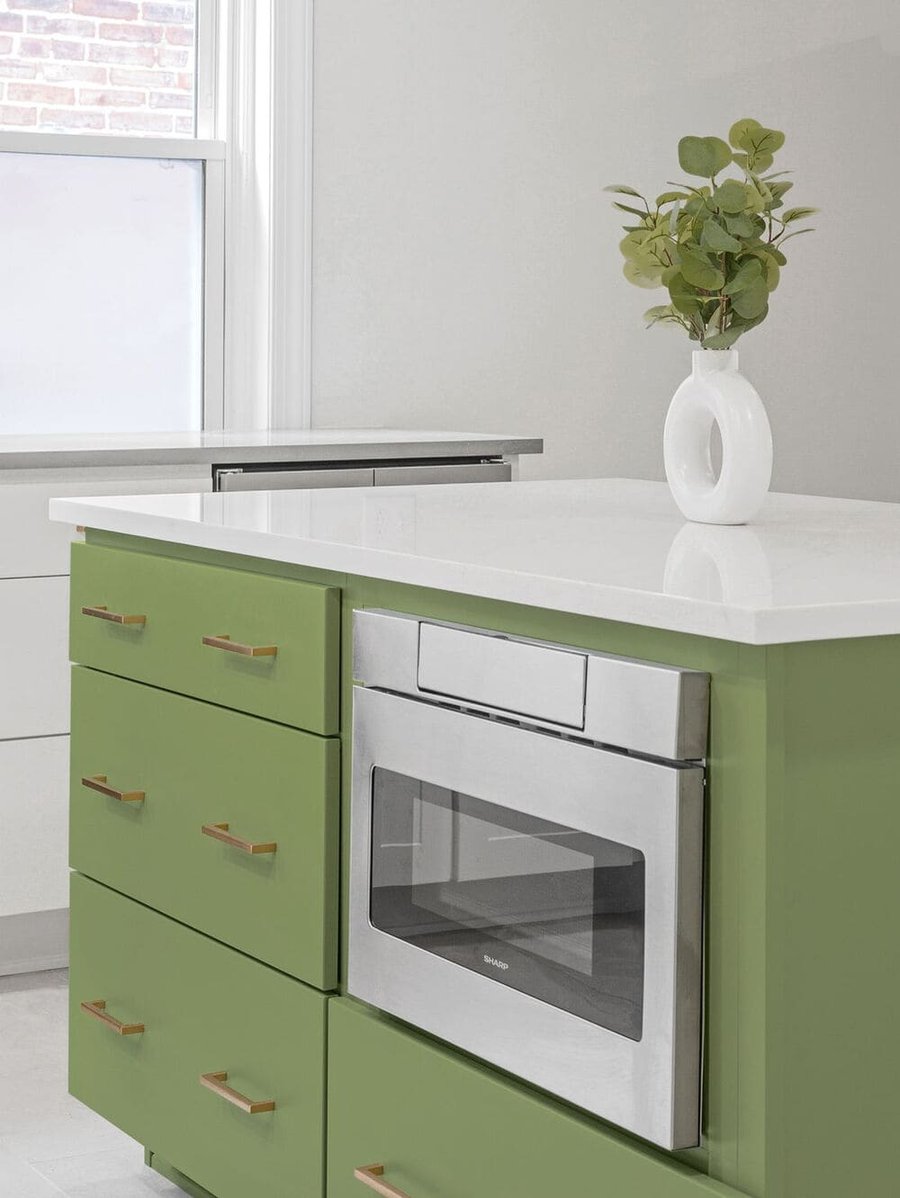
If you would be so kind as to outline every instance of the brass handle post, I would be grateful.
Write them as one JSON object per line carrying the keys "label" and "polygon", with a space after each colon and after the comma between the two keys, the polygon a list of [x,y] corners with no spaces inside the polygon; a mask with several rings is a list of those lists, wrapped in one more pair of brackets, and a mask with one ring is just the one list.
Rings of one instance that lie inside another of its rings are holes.
{"label": "brass handle post", "polygon": [[148,618],[143,614],[130,614],[110,612],[106,605],[84,606],[80,611],[83,615],[104,620],[121,625],[134,626],[142,626],[146,624]]}
{"label": "brass handle post", "polygon": [[123,1023],[107,1013],[105,1000],[96,1000],[89,1002],[85,1001],[80,1004],[80,1009],[119,1035],[126,1036],[140,1034],[145,1031],[145,1025],[141,1023]]}
{"label": "brass handle post", "polygon": [[122,791],[108,785],[108,779],[106,775],[98,775],[82,777],[81,782],[82,786],[96,791],[101,794],[121,802],[143,802],[146,796],[145,791]]}
{"label": "brass handle post", "polygon": [[354,1168],[354,1178],[362,1182],[371,1189],[384,1198],[410,1198],[406,1193],[382,1180],[385,1169],[383,1164],[374,1164]]}
{"label": "brass handle post", "polygon": [[208,824],[201,826],[201,833],[229,845],[251,855],[274,854],[277,850],[277,842],[258,843],[245,840],[229,833],[229,823]]}
{"label": "brass handle post", "polygon": [[228,1072],[216,1072],[200,1075],[200,1084],[218,1096],[250,1115],[274,1111],[276,1107],[274,1100],[253,1101],[225,1084],[228,1078]]}
{"label": "brass handle post", "polygon": [[248,657],[273,657],[277,655],[278,649],[276,645],[250,645],[233,641],[229,635],[224,634],[216,636],[202,636],[202,644],[206,646]]}

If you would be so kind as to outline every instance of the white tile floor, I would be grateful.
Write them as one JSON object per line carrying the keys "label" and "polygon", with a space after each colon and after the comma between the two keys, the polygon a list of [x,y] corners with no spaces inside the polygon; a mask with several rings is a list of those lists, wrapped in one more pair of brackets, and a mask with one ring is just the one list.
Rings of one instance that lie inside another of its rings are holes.
{"label": "white tile floor", "polygon": [[0,1198],[147,1198],[182,1196],[184,1192],[143,1165],[143,1148],[66,1093],[67,1008],[67,972],[50,971],[42,973],[0,978]]}

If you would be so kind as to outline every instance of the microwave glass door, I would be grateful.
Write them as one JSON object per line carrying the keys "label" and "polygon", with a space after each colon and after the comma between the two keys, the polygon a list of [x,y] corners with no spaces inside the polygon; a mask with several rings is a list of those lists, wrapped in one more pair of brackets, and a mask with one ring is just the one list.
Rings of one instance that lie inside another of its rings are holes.
{"label": "microwave glass door", "polygon": [[372,772],[372,824],[369,917],[374,928],[632,1040],[641,1040],[644,1002],[645,858],[639,849],[376,766]]}

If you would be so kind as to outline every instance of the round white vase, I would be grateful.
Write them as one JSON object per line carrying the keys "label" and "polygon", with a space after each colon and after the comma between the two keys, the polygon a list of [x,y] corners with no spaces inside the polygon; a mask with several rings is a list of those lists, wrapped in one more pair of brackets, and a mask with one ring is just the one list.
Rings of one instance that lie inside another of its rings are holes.
{"label": "round white vase", "polygon": [[[762,505],[770,486],[773,458],[772,435],[765,408],[755,388],[738,372],[738,351],[694,350],[692,374],[678,388],[669,407],[664,430],[664,457],[667,480],[677,505],[688,520],[710,524],[743,524],[753,519]],[[710,440],[713,426],[718,424],[722,449],[722,464],[717,478],[713,465]]]}

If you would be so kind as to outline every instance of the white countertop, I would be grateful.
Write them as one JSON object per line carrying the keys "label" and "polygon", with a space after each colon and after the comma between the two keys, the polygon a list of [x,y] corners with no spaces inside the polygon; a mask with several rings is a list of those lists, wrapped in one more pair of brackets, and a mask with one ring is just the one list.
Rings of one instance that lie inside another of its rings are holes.
{"label": "white countertop", "polygon": [[501,434],[477,434],[461,431],[390,429],[330,429],[228,432],[167,432],[136,434],[119,433],[0,435],[0,469],[94,466],[229,464],[380,460],[388,458],[495,456],[542,452],[541,439]]}
{"label": "white countertop", "polygon": [[754,644],[767,644],[900,633],[900,505],[780,494],[770,495],[758,521],[746,527],[720,527],[685,523],[664,484],[632,480],[587,480],[359,489],[53,500],[50,513],[54,519],[117,532],[626,622]]}

